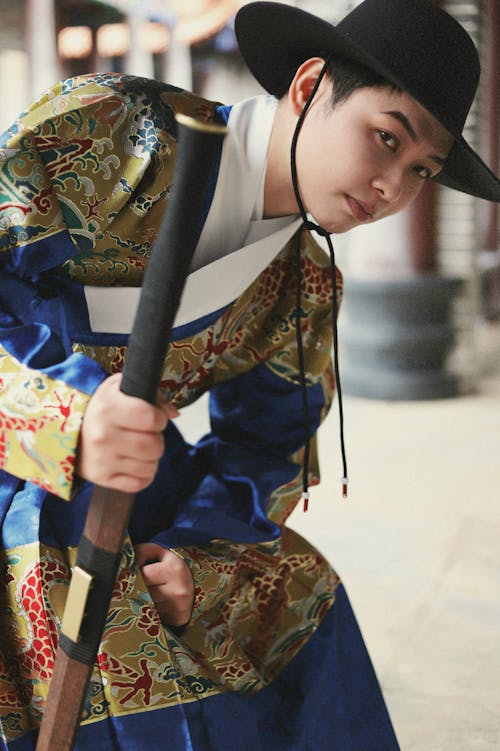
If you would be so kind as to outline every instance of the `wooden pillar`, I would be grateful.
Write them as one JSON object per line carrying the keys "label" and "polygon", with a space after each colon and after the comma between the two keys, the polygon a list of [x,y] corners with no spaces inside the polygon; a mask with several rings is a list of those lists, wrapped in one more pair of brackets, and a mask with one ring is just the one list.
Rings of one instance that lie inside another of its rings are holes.
{"label": "wooden pillar", "polygon": [[[437,220],[436,197],[436,186],[433,182],[425,185],[418,197],[409,208],[409,240],[410,262],[413,270],[418,273],[428,273],[437,271]],[[435,5],[441,5],[440,0],[434,0]]]}
{"label": "wooden pillar", "polygon": [[54,0],[26,0],[26,23],[25,27],[26,39],[26,46],[29,58],[31,98],[36,98],[46,89],[61,79],[61,70],[57,50],[56,22]]}
{"label": "wooden pillar", "polygon": [[125,72],[131,74],[148,78],[154,78],[154,67],[152,54],[142,48],[140,44],[139,35],[139,28],[142,21],[141,17],[132,14],[127,17],[127,21],[130,31],[130,47],[125,60]]}
{"label": "wooden pillar", "polygon": [[437,229],[436,184],[430,182],[425,185],[420,194],[410,207],[409,212],[409,240],[410,256],[412,269],[418,273],[427,273],[437,271]]}
{"label": "wooden pillar", "polygon": [[[500,5],[498,0],[486,0],[486,17],[485,40],[486,44],[484,62],[484,68],[486,77],[484,90],[487,127],[487,153],[486,160],[490,168],[497,174],[500,166],[499,144],[500,136],[500,77],[497,72],[500,61]],[[485,250],[495,251],[498,247],[499,237],[499,211],[498,204],[489,201],[487,208],[487,221],[484,242]]]}
{"label": "wooden pillar", "polygon": [[163,57],[163,69],[162,74],[163,80],[171,84],[187,90],[191,91],[193,87],[193,77],[191,51],[190,45],[179,38],[175,22],[170,31],[170,39],[169,46]]}

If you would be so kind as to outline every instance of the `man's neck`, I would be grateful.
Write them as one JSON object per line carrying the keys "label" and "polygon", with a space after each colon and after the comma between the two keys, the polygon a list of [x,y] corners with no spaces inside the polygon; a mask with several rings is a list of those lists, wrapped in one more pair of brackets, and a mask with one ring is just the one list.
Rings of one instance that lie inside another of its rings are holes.
{"label": "man's neck", "polygon": [[291,141],[296,122],[296,118],[290,110],[287,98],[283,98],[280,102],[277,109],[272,130],[267,158],[264,191],[264,218],[269,218],[281,216],[294,215],[298,213],[298,208],[293,191],[291,178],[290,157]]}

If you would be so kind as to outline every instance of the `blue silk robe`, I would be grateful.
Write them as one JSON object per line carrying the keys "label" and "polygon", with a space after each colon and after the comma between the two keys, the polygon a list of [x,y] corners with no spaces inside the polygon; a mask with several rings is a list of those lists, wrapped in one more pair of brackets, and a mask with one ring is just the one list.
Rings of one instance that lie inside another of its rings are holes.
{"label": "blue silk robe", "polygon": [[[137,499],[76,745],[80,751],[133,751],[137,749],[180,751],[306,751],[390,751],[398,747],[376,678],[341,583],[325,558],[284,523],[300,497],[303,447],[303,427],[294,326],[295,304],[294,236],[235,300],[175,329],[161,384],[169,399],[181,408],[210,390],[211,431],[195,445],[187,444],[172,423],[166,431],[166,448],[156,480]],[[180,111],[206,121],[223,121],[226,109],[166,85],[125,76],[101,74],[66,80],[38,100],[3,137],[1,153],[0,234],[0,504],[1,556],[0,749],[32,751],[46,700],[67,588],[92,487],[74,475],[79,429],[88,399],[107,374],[121,370],[126,350],[127,334],[93,330],[84,288],[139,287],[171,185],[176,142],[174,112]],[[311,483],[317,482],[315,434],[330,405],[335,384],[331,369],[331,286],[329,260],[307,232],[302,234],[302,325],[312,439]],[[148,539],[174,549],[189,563],[196,586],[192,619],[182,636],[163,627],[135,563],[133,544]]]}

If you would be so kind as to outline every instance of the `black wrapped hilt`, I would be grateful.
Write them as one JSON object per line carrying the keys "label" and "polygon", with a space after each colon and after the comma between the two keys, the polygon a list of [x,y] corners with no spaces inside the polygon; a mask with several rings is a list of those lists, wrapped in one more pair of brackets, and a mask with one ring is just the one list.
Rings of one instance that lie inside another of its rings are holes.
{"label": "black wrapped hilt", "polygon": [[168,207],[163,220],[145,273],[140,300],[129,341],[121,388],[124,393],[154,403],[171,332],[180,302],[183,288],[200,234],[207,207],[208,187],[227,127],[221,125],[204,123],[187,116],[178,114],[178,147],[174,185],[168,201]]}

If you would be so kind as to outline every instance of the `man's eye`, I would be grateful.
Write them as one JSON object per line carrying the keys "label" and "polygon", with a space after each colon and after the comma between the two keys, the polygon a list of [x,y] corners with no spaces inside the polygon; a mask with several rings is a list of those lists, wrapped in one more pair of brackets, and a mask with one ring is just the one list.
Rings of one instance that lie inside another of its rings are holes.
{"label": "man's eye", "polygon": [[432,174],[431,170],[430,170],[426,167],[422,166],[418,166],[414,168],[416,169],[415,170],[420,177],[424,179],[431,179],[433,175]]}
{"label": "man's eye", "polygon": [[378,132],[381,139],[391,150],[396,151],[397,147],[397,141],[395,137],[391,134],[383,130],[379,130]]}

